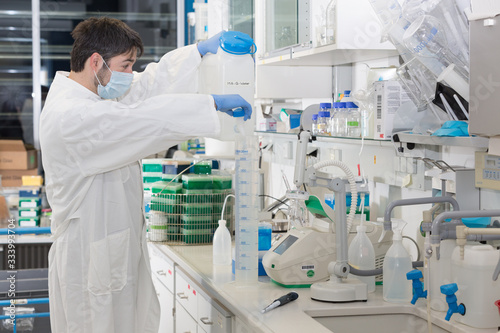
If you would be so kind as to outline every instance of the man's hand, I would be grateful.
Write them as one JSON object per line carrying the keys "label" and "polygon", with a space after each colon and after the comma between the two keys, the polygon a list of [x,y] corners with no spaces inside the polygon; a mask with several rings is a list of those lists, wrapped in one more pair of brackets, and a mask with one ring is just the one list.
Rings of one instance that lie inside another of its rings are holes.
{"label": "man's hand", "polygon": [[222,31],[217,34],[213,36],[206,40],[198,42],[197,46],[200,54],[203,56],[207,53],[209,52],[213,54],[216,54],[220,44],[220,39],[221,35],[226,31]]}
{"label": "man's hand", "polygon": [[245,121],[251,118],[252,108],[250,104],[238,94],[229,94],[225,95],[212,95],[214,99],[216,105],[216,109],[219,111],[224,112],[233,117],[233,109],[242,108],[245,114],[244,119]]}

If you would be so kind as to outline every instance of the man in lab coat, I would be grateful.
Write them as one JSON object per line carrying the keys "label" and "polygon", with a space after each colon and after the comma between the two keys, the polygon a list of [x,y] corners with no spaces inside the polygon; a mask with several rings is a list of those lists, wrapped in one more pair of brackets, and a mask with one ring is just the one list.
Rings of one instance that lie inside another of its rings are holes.
{"label": "man in lab coat", "polygon": [[197,95],[197,70],[203,55],[208,52],[216,53],[218,46],[218,36],[201,43],[181,48],[164,55],[158,63],[149,64],[143,73],[132,73],[132,66],[143,51],[142,42],[138,34],[121,21],[109,18],[91,18],[79,24],[71,34],[75,40],[71,54],[71,72],[58,72],[50,88],[41,117],[40,137],[48,200],[53,210],[52,231],[54,241],[49,254],[49,292],[52,333],[86,332],[158,333],[159,305],[151,277],[145,237],[140,159],[196,136],[218,136],[220,126],[216,110],[231,112],[232,108],[243,107],[249,119],[251,112],[251,106],[238,95]]}

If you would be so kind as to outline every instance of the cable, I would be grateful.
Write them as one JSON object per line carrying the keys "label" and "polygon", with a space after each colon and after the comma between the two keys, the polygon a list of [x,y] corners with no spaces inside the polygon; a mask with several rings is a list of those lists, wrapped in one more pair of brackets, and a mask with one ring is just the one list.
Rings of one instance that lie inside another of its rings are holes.
{"label": "cable", "polygon": [[416,241],[410,237],[408,236],[404,236],[401,238],[405,238],[408,239],[413,242],[416,247],[417,251],[417,258],[416,260],[417,262],[420,261],[420,250],[418,245]]}
{"label": "cable", "polygon": [[272,196],[265,194],[260,194],[259,197],[268,197],[274,199],[276,201],[281,203],[282,204],[287,206],[288,207],[290,206],[285,202]]}

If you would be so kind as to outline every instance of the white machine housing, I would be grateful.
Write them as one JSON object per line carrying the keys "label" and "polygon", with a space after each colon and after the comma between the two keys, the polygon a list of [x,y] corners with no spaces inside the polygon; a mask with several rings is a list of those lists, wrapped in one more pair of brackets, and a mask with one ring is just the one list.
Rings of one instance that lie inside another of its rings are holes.
{"label": "white machine housing", "polygon": [[[268,252],[263,256],[262,263],[264,268],[268,276],[276,283],[284,286],[307,287],[316,282],[325,281],[330,277],[328,270],[329,263],[336,260],[336,240],[335,232],[324,232],[311,228],[304,227],[290,230],[284,237],[274,244]],[[385,254],[391,245],[392,233],[388,232],[379,244],[378,240],[382,232],[382,227],[365,221],[367,228],[366,234],[372,242],[374,246],[376,258],[376,268],[381,268]],[[348,238],[349,245],[356,234],[356,231],[350,231]],[[352,230],[356,230],[356,224],[353,224]]]}

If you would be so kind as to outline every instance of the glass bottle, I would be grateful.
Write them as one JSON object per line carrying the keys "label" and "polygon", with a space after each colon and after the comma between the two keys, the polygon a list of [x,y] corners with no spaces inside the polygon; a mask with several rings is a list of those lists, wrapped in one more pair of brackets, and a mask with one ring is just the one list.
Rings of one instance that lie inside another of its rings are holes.
{"label": "glass bottle", "polygon": [[312,125],[311,132],[314,136],[318,134],[318,114],[313,114],[312,117]]}
{"label": "glass bottle", "polygon": [[347,102],[346,107],[348,111],[346,122],[346,133],[348,137],[360,137],[361,131],[360,125],[361,119],[359,110],[357,106],[352,102]]}
{"label": "glass bottle", "polygon": [[337,41],[335,41],[336,23],[336,4],[337,0],[331,0],[328,5],[326,11],[326,44],[333,44]]}

